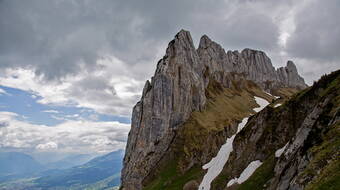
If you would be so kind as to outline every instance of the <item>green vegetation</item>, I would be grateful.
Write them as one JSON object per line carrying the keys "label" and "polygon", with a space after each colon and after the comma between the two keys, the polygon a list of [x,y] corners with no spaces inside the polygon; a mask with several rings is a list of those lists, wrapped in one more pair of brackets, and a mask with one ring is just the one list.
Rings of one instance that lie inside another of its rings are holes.
{"label": "green vegetation", "polygon": [[[236,187],[237,190],[245,190],[262,189],[266,182],[274,176],[274,169],[276,161],[275,157],[276,156],[272,155],[267,159],[263,162],[263,163],[254,173],[247,181]],[[225,170],[213,181],[212,185],[212,189],[217,189],[221,187],[225,186],[228,181],[226,179],[230,178],[230,173],[225,172]]]}
{"label": "green vegetation", "polygon": [[[313,155],[311,160],[303,172],[298,176],[298,180],[304,181],[306,178],[308,183],[305,189],[308,190],[334,190],[340,189],[340,140],[340,122],[338,122],[329,127],[320,129],[319,134],[321,132],[320,143],[312,147],[308,150],[308,154]],[[340,70],[339,70],[323,77],[311,87],[297,94],[294,99],[296,101],[304,99],[310,99],[311,93],[319,102],[326,98],[331,97],[330,105],[320,120],[322,124],[327,126],[331,119],[339,111],[340,103]],[[310,178],[312,181],[308,182]]]}
{"label": "green vegetation", "polygon": [[274,91],[274,95],[277,95],[285,99],[289,98],[294,94],[298,92],[298,90],[294,88],[280,88]]}
{"label": "green vegetation", "polygon": [[[178,160],[163,163],[166,167],[161,168],[159,172],[144,189],[149,190],[163,189],[165,190],[182,189],[185,184],[191,180],[195,180],[199,181],[206,172],[196,165],[189,170],[183,173],[184,169],[188,167],[192,162],[199,160],[201,155],[204,150],[215,148],[217,151],[223,139],[221,133],[225,133],[227,130],[230,135],[231,126],[253,112],[251,109],[257,106],[253,96],[258,96],[266,99],[272,102],[272,98],[255,85],[248,81],[242,81],[241,84],[233,82],[233,87],[227,89],[212,80],[206,91],[207,102],[204,109],[205,110],[193,112],[188,120],[179,129],[171,151],[174,151]],[[296,89],[284,88],[278,89],[274,94],[284,98],[279,101],[285,104],[277,108],[268,111],[269,119],[265,121],[267,125],[262,136],[270,136],[271,139],[263,138],[263,140],[277,141],[280,137],[276,127],[282,116],[280,113],[290,113],[285,116],[293,130],[286,131],[286,138],[289,139],[293,136],[307,114],[306,110],[310,110],[315,104],[322,101],[326,98],[331,97],[331,102],[320,117],[321,126],[328,125],[329,121],[334,115],[339,107],[340,103],[339,89],[340,83],[340,71],[338,71],[324,77],[313,86],[306,89],[298,93]],[[340,163],[339,159],[340,139],[339,124],[329,129],[320,129],[323,135],[319,140],[317,139],[306,146],[307,149],[313,158],[305,170],[299,177],[299,179],[306,179],[306,190],[340,189]],[[274,175],[274,170],[276,159],[273,154],[274,147],[267,146],[268,151],[262,152],[269,156],[264,162],[247,181],[240,185],[233,187],[239,190],[256,189],[262,189]],[[231,174],[224,168],[221,174],[212,182],[212,189],[219,189],[225,186]],[[247,130],[243,130],[238,136],[246,135]],[[293,96],[289,101],[284,102],[285,98]],[[215,139],[221,138],[219,141]],[[307,147],[310,145],[315,147]]]}
{"label": "green vegetation", "polygon": [[[253,112],[253,108],[257,106],[253,96],[257,96],[265,99],[270,102],[274,99],[274,98],[267,94],[254,83],[250,81],[243,81],[233,82],[233,87],[229,88],[224,88],[218,83],[211,79],[206,91],[207,102],[204,109],[205,110],[193,112],[188,120],[181,126],[176,140],[172,148],[179,159],[175,161],[173,160],[169,162],[164,161],[166,166],[161,169],[153,180],[147,183],[147,185],[144,189],[148,190],[165,189],[163,190],[182,189],[184,184],[191,180],[197,180],[202,178],[205,172],[199,167],[193,167],[188,171],[184,173],[182,171],[191,163],[193,158],[197,158],[203,151],[212,147],[219,149],[216,139],[221,136],[220,133],[230,130],[231,125],[241,121],[245,117],[249,116]],[[290,96],[294,93],[290,90],[283,91]]]}
{"label": "green vegetation", "polygon": [[340,158],[339,160],[340,154],[340,123],[336,123],[338,124],[333,125],[331,129],[323,137],[323,142],[321,145],[313,147],[310,152],[315,155],[314,156],[300,177],[301,178],[312,177],[317,176],[307,185],[306,190],[336,190],[340,189]]}
{"label": "green vegetation", "polygon": [[222,87],[216,82],[212,81],[208,86],[206,94],[208,98],[204,111],[200,111],[193,112],[191,116],[185,124],[181,128],[180,134],[183,141],[183,152],[190,157],[194,153],[201,152],[206,146],[208,136],[215,136],[219,133],[237,122],[241,121],[243,118],[248,116],[252,113],[254,113],[252,109],[257,106],[257,105],[254,99],[254,95],[264,98],[271,102],[271,97],[265,93],[254,84],[247,81],[243,90],[234,88],[228,89]]}
{"label": "green vegetation", "polygon": [[[200,166],[193,167],[185,173],[181,172],[186,168],[193,158],[197,157],[197,153],[199,154],[210,147],[215,147],[217,151],[219,149],[218,145],[208,143],[217,143],[207,139],[215,139],[220,136],[219,133],[223,132],[233,124],[240,121],[245,117],[253,113],[253,108],[257,106],[253,96],[258,96],[271,101],[273,98],[264,92],[253,83],[249,81],[243,81],[242,84],[234,84],[234,87],[230,89],[223,88],[220,84],[212,80],[211,81],[206,89],[207,102],[204,110],[193,112],[187,122],[182,125],[181,127],[176,140],[172,148],[175,150],[176,154],[179,159],[175,161],[166,162],[165,166],[159,171],[159,175],[152,180],[144,189],[149,190],[163,189],[167,190],[176,189],[182,189],[185,183],[191,180],[201,179],[205,173]],[[244,88],[238,90],[238,85],[242,85]]]}
{"label": "green vegetation", "polygon": [[274,169],[276,161],[275,157],[276,156],[272,155],[260,166],[248,180],[240,185],[237,189],[238,190],[248,190],[259,189],[263,189],[264,186],[268,181],[270,179],[274,176]]}
{"label": "green vegetation", "polygon": [[36,189],[43,189],[74,190],[106,190],[115,188],[119,185],[120,181],[120,172],[122,164],[123,151],[117,151],[101,156],[97,157],[86,163],[82,165],[67,169],[59,170],[57,169],[44,171],[38,174],[34,177],[29,177],[7,182],[0,184],[0,189],[13,189],[17,190]]}
{"label": "green vegetation", "polygon": [[166,190],[178,190],[183,188],[183,187],[188,181],[196,179],[203,175],[202,170],[198,167],[194,167],[189,170],[183,174],[178,170],[178,164],[177,160],[174,160],[170,162],[169,161],[168,165],[161,170],[159,175],[148,185],[143,189],[146,190],[161,190],[159,189]]}

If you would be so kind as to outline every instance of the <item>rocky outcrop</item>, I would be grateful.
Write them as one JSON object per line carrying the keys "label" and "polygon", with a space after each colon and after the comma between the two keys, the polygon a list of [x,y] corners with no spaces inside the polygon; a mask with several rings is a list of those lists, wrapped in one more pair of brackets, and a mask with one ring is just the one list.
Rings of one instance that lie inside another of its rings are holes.
{"label": "rocky outcrop", "polygon": [[304,84],[304,79],[298,75],[297,69],[295,65],[292,61],[288,61],[286,67],[282,67],[277,70],[278,78],[278,80],[287,85],[290,86],[301,88],[305,88],[307,86],[305,85]]}
{"label": "rocky outcrop", "polygon": [[[164,57],[158,62],[156,71],[151,81],[147,81],[144,87],[141,100],[137,103],[133,110],[131,129],[128,139],[124,161],[124,167],[122,171],[122,188],[128,190],[138,190],[142,189],[145,178],[153,172],[153,169],[169,149],[175,137],[178,130],[194,111],[201,111],[205,106],[207,99],[206,89],[212,80],[225,88],[230,88],[234,81],[246,80],[250,80],[254,82],[264,90],[271,91],[276,88],[286,87],[297,88],[301,89],[307,87],[303,80],[298,74],[295,66],[292,62],[288,62],[287,67],[281,68],[277,70],[273,67],[270,60],[264,52],[249,49],[245,49],[240,53],[237,51],[231,51],[225,52],[222,47],[205,36],[201,38],[197,51],[194,46],[189,32],[181,30],[169,44]],[[241,89],[243,83],[239,83]]]}
{"label": "rocky outcrop", "polygon": [[264,52],[250,49],[245,49],[240,53],[237,51],[229,51],[226,53],[222,47],[208,38],[205,34],[201,39],[199,44],[198,53],[201,59],[202,64],[206,67],[216,80],[228,87],[228,86],[224,80],[226,74],[233,73],[241,74],[246,79],[257,83],[264,89],[269,91],[274,88],[285,87],[289,87],[301,89],[307,87],[302,77],[298,73],[295,65],[292,61],[288,61],[286,67],[282,67],[276,70],[273,66],[269,57]]}
{"label": "rocky outcrop", "polygon": [[141,100],[134,108],[132,118],[132,125],[126,150],[126,155],[124,159],[124,168],[122,172],[122,185],[127,189],[141,189],[142,180],[149,174],[154,166],[168,149],[175,135],[174,130],[182,124],[190,115],[195,110],[200,110],[205,102],[204,88],[202,80],[198,73],[200,68],[198,55],[195,49],[189,32],[182,31],[176,35],[174,40],[170,42],[164,57],[158,62],[156,71],[150,83],[148,80],[143,90],[143,95]]}
{"label": "rocky outcrop", "polygon": [[[310,88],[301,92],[280,107],[274,108],[269,106],[259,113],[250,118],[244,129],[235,137],[234,146],[234,151],[231,155],[220,176],[215,180],[212,189],[244,189],[251,186],[254,189],[285,190],[294,190],[313,189],[323,183],[329,183],[323,188],[335,189],[336,184],[332,182],[339,174],[336,167],[339,163],[338,157],[340,153],[339,149],[340,105],[340,71],[337,71],[319,81]],[[264,163],[258,170],[258,172],[253,175],[244,184],[238,184],[228,187],[227,185],[228,181],[239,175],[253,160],[259,160]],[[332,176],[324,172],[336,172]],[[278,156],[277,151],[281,149],[283,150]],[[218,184],[217,181],[223,181]]]}

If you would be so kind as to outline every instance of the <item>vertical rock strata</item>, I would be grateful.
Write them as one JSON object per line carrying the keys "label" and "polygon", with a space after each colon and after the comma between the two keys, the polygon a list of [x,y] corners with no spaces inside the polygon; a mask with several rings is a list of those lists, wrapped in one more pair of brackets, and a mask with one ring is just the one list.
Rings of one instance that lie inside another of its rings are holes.
{"label": "vertical rock strata", "polygon": [[293,62],[288,61],[286,66],[276,70],[272,65],[271,61],[264,52],[245,48],[242,52],[234,51],[225,52],[221,46],[211,40],[205,35],[201,38],[198,49],[196,50],[189,32],[181,30],[169,44],[164,57],[158,62],[156,71],[151,80],[145,83],[141,100],[137,103],[133,109],[131,128],[128,139],[124,161],[124,167],[122,171],[122,188],[128,190],[138,190],[142,189],[142,181],[153,171],[153,167],[161,160],[162,156],[166,153],[176,134],[176,130],[188,119],[193,111],[199,111],[204,108],[207,98],[205,93],[209,80],[213,79],[226,88],[230,87],[232,80],[239,78],[253,81],[264,90],[271,91],[277,88],[286,87],[301,89],[307,87],[303,79],[298,75],[296,67]]}

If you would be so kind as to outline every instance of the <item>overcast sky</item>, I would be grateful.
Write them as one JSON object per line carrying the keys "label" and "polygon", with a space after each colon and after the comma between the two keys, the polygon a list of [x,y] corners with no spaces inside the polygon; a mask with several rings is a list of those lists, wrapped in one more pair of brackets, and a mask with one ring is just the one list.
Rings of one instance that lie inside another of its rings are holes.
{"label": "overcast sky", "polygon": [[289,59],[296,63],[299,72],[309,84],[324,74],[340,68],[340,0],[303,0],[299,1],[289,0],[177,0],[168,1],[156,0],[33,0],[22,1],[18,0],[0,0],[0,150],[42,151],[81,152],[85,150],[103,152],[124,148],[129,128],[129,121],[132,108],[140,96],[144,81],[152,77],[157,61],[165,52],[167,44],[181,28],[191,31],[196,46],[200,37],[205,34],[220,44],[227,50],[241,50],[245,48],[264,50],[272,60],[274,67],[284,66]]}

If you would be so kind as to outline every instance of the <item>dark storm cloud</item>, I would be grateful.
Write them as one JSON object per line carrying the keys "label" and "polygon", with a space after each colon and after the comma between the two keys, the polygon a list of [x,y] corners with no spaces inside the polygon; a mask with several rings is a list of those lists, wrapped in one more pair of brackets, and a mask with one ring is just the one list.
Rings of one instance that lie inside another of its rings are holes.
{"label": "dark storm cloud", "polygon": [[[242,49],[246,47],[250,48],[268,50],[272,50],[278,47],[277,43],[279,35],[278,27],[271,18],[265,15],[258,13],[249,11],[248,9],[242,9],[234,14],[230,16],[230,19],[226,20],[221,28],[217,33],[219,37],[224,44],[224,46],[230,47],[234,49]],[[243,16],[238,16],[241,14]]]}
{"label": "dark storm cloud", "polygon": [[[155,60],[156,52],[168,42],[176,32],[183,28],[195,31],[194,36],[198,38],[205,33],[209,33],[231,47],[251,46],[265,48],[271,48],[276,45],[277,27],[268,17],[249,10],[242,10],[231,18],[225,18],[226,14],[243,5],[234,1],[179,1],[140,1],[136,0],[118,1],[103,0],[99,1],[63,1],[53,1],[35,0],[31,1],[3,0],[0,4],[0,63],[2,67],[26,67],[33,68],[38,74],[42,74],[48,79],[57,79],[66,75],[78,72],[84,64],[86,69],[91,69],[99,57],[108,54],[114,55],[128,64],[136,64]],[[261,34],[254,39],[252,32]]]}
{"label": "dark storm cloud", "polygon": [[[241,0],[214,0],[210,1],[200,0],[175,0],[171,1],[159,0],[128,0],[120,1],[102,0],[98,1],[92,0],[53,0],[49,1],[43,0],[20,1],[16,0],[1,0],[0,5],[0,72],[5,68],[13,67],[28,68],[50,80],[60,80],[67,76],[91,71],[98,68],[96,61],[100,58],[107,56],[113,56],[121,60],[128,70],[120,72],[113,68],[112,72],[118,77],[122,74],[142,82],[152,74],[156,64],[156,60],[160,58],[164,52],[167,44],[179,30],[183,28],[191,31],[196,46],[201,35],[206,34],[219,43],[227,50],[242,49],[248,47],[265,51],[270,55],[279,56],[281,52],[286,52],[284,59],[310,59],[309,64],[296,62],[302,73],[314,73],[310,69],[321,60],[332,62],[333,66],[340,58],[338,51],[340,38],[339,7],[339,2],[334,0],[320,1],[299,1]],[[278,42],[282,31],[282,22],[288,17],[293,17],[296,28],[288,39],[286,48],[281,47]],[[111,85],[104,79],[100,79],[103,86]],[[283,65],[285,61],[279,61],[276,66]],[[292,10],[298,13],[294,16],[290,15]],[[87,89],[87,82],[80,85]]]}
{"label": "dark storm cloud", "polygon": [[297,14],[295,18],[296,29],[288,39],[287,44],[287,50],[289,54],[295,57],[303,58],[308,59],[315,59],[321,61],[337,61],[340,69],[339,58],[340,60],[340,52],[339,54],[340,46],[340,1],[336,0],[328,0],[324,1],[313,1],[301,9]]}

